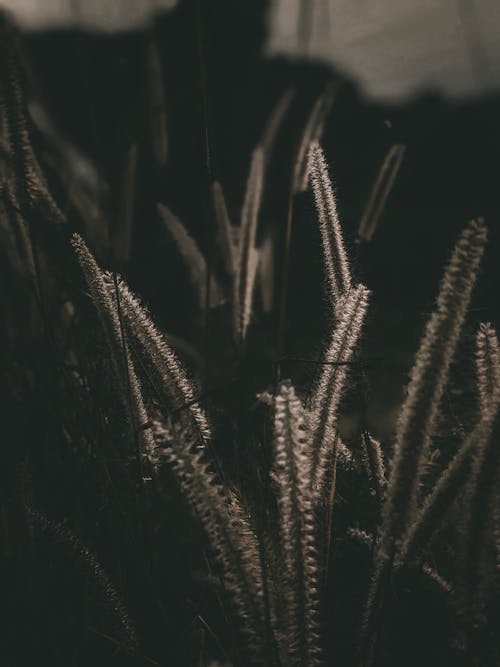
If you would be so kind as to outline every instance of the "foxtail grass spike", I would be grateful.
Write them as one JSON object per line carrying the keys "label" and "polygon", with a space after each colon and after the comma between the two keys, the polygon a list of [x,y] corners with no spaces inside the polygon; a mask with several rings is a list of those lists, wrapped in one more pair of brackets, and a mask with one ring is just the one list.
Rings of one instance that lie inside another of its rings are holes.
{"label": "foxtail grass spike", "polygon": [[386,486],[386,472],[384,458],[380,442],[374,438],[371,434],[365,431],[362,435],[362,443],[367,462],[368,471],[377,499],[379,510],[381,509]]}
{"label": "foxtail grass spike", "polygon": [[343,302],[340,318],[333,330],[325,352],[325,363],[312,395],[310,405],[310,418],[313,446],[314,444],[312,477],[314,489],[320,491],[328,471],[331,449],[334,445],[339,405],[343,396],[349,368],[361,331],[368,305],[369,292],[362,284],[351,290]]}
{"label": "foxtail grass spike", "polygon": [[375,540],[374,535],[368,532],[357,527],[348,527],[346,531],[347,535],[351,538],[357,543],[365,546],[372,547]]}
{"label": "foxtail grass spike", "polygon": [[358,238],[362,241],[367,242],[371,241],[382,213],[393,187],[405,153],[406,147],[401,144],[394,144],[389,150],[379,170],[371,191],[369,197],[368,201],[360,222],[358,233]]}
{"label": "foxtail grass spike", "polygon": [[468,225],[458,240],[442,281],[435,311],[428,322],[411,372],[405,400],[402,406],[396,429],[395,448],[384,506],[383,529],[384,549],[389,541],[399,539],[407,524],[415,519],[420,484],[423,471],[427,463],[433,431],[438,413],[441,398],[447,382],[450,367],[459,339],[477,276],[486,241],[486,227],[480,219]]}
{"label": "foxtail grass spike", "polygon": [[234,241],[234,230],[230,220],[222,187],[218,181],[214,181],[212,188],[212,194],[219,241],[222,251],[224,261],[228,275],[233,276],[235,271],[237,258],[237,247]]}
{"label": "foxtail grass spike", "polygon": [[96,308],[106,339],[126,415],[132,414],[132,427],[139,443],[141,457],[146,457],[154,468],[157,464],[155,443],[149,427],[149,419],[143,399],[141,387],[133,365],[127,343],[123,337],[119,314],[116,303],[110,294],[103,274],[97,263],[84,242],[78,234],[73,234],[72,239],[72,244],[77,256],[93,302]]}
{"label": "foxtail grass spike", "polygon": [[205,458],[205,450],[193,449],[189,439],[178,428],[164,429],[157,423],[156,437],[161,453],[170,463],[183,493],[206,533],[212,551],[222,570],[222,583],[230,598],[231,607],[249,650],[248,663],[256,666],[261,664],[264,650],[264,593],[263,578],[257,539],[237,499],[225,494]]}
{"label": "foxtail grass spike", "polygon": [[[431,566],[428,562],[424,562],[421,566],[421,571],[439,587],[444,593],[449,593],[453,590],[451,584]],[[351,527],[346,530],[348,536],[361,545],[368,547],[372,550],[375,540],[373,534],[355,527]]]}
{"label": "foxtail grass spike", "polygon": [[284,593],[286,603],[285,618],[286,630],[283,651],[286,656],[285,664],[292,666],[314,665],[318,658],[319,649],[318,642],[319,631],[318,618],[318,559],[316,541],[316,532],[311,490],[311,471],[310,446],[307,435],[303,408],[292,387],[281,386],[275,402],[274,439],[275,456],[273,469],[279,484],[278,502],[280,513],[281,546],[287,574],[286,589]]}
{"label": "foxtail grass spike", "polygon": [[336,91],[335,85],[330,82],[314,104],[304,127],[298,148],[295,162],[292,189],[293,194],[305,192],[308,187],[310,176],[309,148],[312,143],[320,143],[322,138],[327,117],[334,102]]}
{"label": "foxtail grass spike", "polygon": [[442,396],[447,382],[449,370],[460,336],[486,242],[486,228],[482,220],[475,220],[468,225],[458,240],[442,281],[435,310],[427,324],[410,376],[410,381],[396,428],[394,453],[383,507],[379,542],[375,551],[372,576],[368,590],[360,640],[361,658],[368,664],[374,648],[372,632],[374,619],[383,603],[383,588],[388,578],[396,550],[401,547],[408,526],[418,520],[418,505],[420,484],[428,459],[433,431],[435,425]]}
{"label": "foxtail grass spike", "polygon": [[494,422],[499,412],[500,404],[497,391],[497,399],[491,399],[485,408],[481,411],[479,421],[471,433],[464,439],[457,452],[440,476],[418,510],[417,516],[408,529],[398,554],[398,559],[404,563],[408,559],[418,559],[434,532],[440,525],[453,502],[462,497],[467,486],[473,455],[491,439]]}
{"label": "foxtail grass spike", "polygon": [[293,89],[287,89],[281,96],[272,111],[266,124],[260,140],[259,145],[263,151],[265,166],[269,162],[276,140],[278,134],[295,94]]}
{"label": "foxtail grass spike", "polygon": [[440,589],[446,593],[451,593],[453,590],[453,588],[449,581],[442,576],[437,570],[428,563],[426,561],[422,566],[422,572],[430,578]]}
{"label": "foxtail grass spike", "polygon": [[16,201],[21,209],[27,208],[31,211],[38,207],[51,222],[61,224],[65,222],[65,218],[52,196],[40,165],[34,151],[28,120],[29,114],[22,79],[22,74],[13,33],[13,28],[7,25],[4,17],[0,17],[1,46],[0,54],[3,65],[3,75],[0,80],[0,110],[6,129],[6,140],[9,156],[15,157],[14,166],[17,162],[20,167],[15,169],[14,184]]}
{"label": "foxtail grass spike", "polygon": [[254,297],[257,273],[260,261],[260,251],[253,247],[249,249],[246,276],[246,286],[241,312],[241,334],[243,339],[244,339],[252,318]]}
{"label": "foxtail grass spike", "polygon": [[33,249],[28,226],[14,200],[13,195],[5,185],[0,191],[0,208],[1,224],[8,228],[8,234],[11,239],[12,250],[15,255],[14,263],[18,265],[18,268],[21,274],[26,274],[29,276],[34,289],[38,294],[38,282],[36,278],[36,268]]}
{"label": "foxtail grass spike", "polygon": [[247,184],[241,217],[241,233],[240,244],[243,258],[248,248],[255,247],[256,236],[258,220],[258,215],[261,203],[263,186],[263,156],[261,148],[256,148],[253,153],[251,163],[250,172]]}
{"label": "foxtail grass spike", "polygon": [[311,180],[321,233],[323,253],[328,283],[329,291],[336,307],[351,287],[351,279],[347,254],[344,245],[331,181],[328,172],[327,164],[322,150],[318,143],[313,143],[310,148],[309,155]]}
{"label": "foxtail grass spike", "polygon": [[234,295],[233,302],[235,322],[235,331],[237,338],[244,341],[252,313],[254,288],[257,267],[256,262],[255,246],[258,218],[261,204],[263,187],[263,154],[261,149],[257,148],[253,152],[249,176],[242,210],[238,253],[234,285]]}
{"label": "foxtail grass spike", "polygon": [[494,548],[495,514],[499,511],[494,502],[498,499],[498,485],[500,481],[500,416],[499,412],[500,396],[497,388],[493,397],[488,400],[489,409],[496,414],[490,437],[485,437],[480,440],[473,453],[470,471],[463,497],[463,525],[459,555],[459,576],[466,635],[469,642],[478,627],[484,622],[485,613],[491,593],[491,583],[496,575],[496,565],[494,559]]}
{"label": "foxtail grass spike", "polygon": [[494,329],[490,323],[482,323],[479,328],[476,338],[476,369],[479,404],[481,409],[485,409],[492,398],[500,388],[500,350],[498,338]]}
{"label": "foxtail grass spike", "polygon": [[[207,264],[205,258],[196,242],[189,233],[185,226],[177,216],[165,205],[160,203],[157,206],[158,213],[171,237],[173,238],[190,274],[191,281],[197,293],[199,306],[202,311],[206,309],[206,286]],[[210,303],[213,307],[217,305],[221,302],[221,291],[213,276],[211,276]]]}
{"label": "foxtail grass spike", "polygon": [[353,457],[352,453],[346,444],[339,438],[337,445],[337,461],[342,467],[347,468],[352,465],[353,461]]}
{"label": "foxtail grass spike", "polygon": [[[138,299],[130,290],[123,280],[118,280],[118,287],[125,327],[130,339],[136,343],[139,355],[144,359],[148,369],[156,381],[156,387],[164,398],[174,402],[173,408],[180,408],[185,406],[190,415],[202,442],[208,441],[211,437],[211,430],[207,419],[201,407],[195,400],[198,392],[195,386],[188,378],[180,362],[164,337],[155,326],[148,312]],[[111,274],[104,274],[109,293],[113,296],[115,287]]]}

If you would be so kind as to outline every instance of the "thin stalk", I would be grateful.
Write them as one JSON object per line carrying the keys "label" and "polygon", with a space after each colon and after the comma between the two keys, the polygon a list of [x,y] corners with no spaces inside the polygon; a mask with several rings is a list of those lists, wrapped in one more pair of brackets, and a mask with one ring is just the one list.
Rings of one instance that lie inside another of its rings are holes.
{"label": "thin stalk", "polygon": [[[293,175],[293,170],[288,197],[287,214],[287,221],[285,231],[282,267],[282,275],[279,305],[279,314],[277,334],[276,351],[277,359],[280,360],[284,357],[285,346],[287,307],[287,302],[289,275],[289,267],[291,248],[292,228],[294,204],[295,199],[293,185]],[[279,360],[275,365],[275,394],[277,390],[281,377],[281,366]]]}

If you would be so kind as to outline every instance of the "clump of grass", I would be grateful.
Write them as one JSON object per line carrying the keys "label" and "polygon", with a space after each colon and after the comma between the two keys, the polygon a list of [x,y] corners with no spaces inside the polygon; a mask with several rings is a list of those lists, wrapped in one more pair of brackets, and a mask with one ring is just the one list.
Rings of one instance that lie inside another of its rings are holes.
{"label": "clump of grass", "polygon": [[[210,427],[196,399],[196,389],[189,383],[180,363],[122,279],[115,285],[110,274],[104,277],[79,238],[74,243],[118,365],[124,347],[118,305],[120,302],[124,329],[133,342],[137,359],[144,358],[163,400],[156,414],[154,451],[156,467],[161,470],[164,461],[173,468],[183,493],[205,530],[213,557],[221,569],[221,578],[243,636],[246,660],[256,664],[278,659],[283,665],[316,665],[324,648],[321,583],[331,562],[321,547],[326,541],[328,553],[331,547],[332,513],[334,511],[336,461],[341,440],[338,438],[338,417],[348,372],[360,334],[370,292],[362,285],[353,288],[324,157],[316,144],[310,151],[327,280],[332,297],[332,332],[325,351],[325,364],[314,386],[308,408],[304,408],[293,387],[281,383],[269,403],[274,423],[274,462],[272,466],[272,484],[276,487],[277,516],[261,532],[280,535],[274,547],[259,532],[259,517],[246,512],[232,487],[214,472],[206,445],[210,439]],[[482,326],[478,335],[478,368],[479,421],[442,474],[433,490],[421,501],[420,487],[450,366],[457,345],[486,239],[483,221],[473,221],[462,234],[444,276],[435,312],[431,315],[411,375],[397,428],[395,448],[386,479],[384,456],[379,443],[368,433],[362,437],[382,521],[374,537],[363,538],[363,532],[350,531],[373,549],[373,571],[361,635],[361,658],[366,664],[376,661],[375,618],[382,613],[387,586],[393,586],[391,572],[421,563],[422,573],[437,584],[441,591],[451,596],[453,588],[423,557],[430,539],[457,496],[457,484],[465,484],[474,509],[468,514],[469,535],[478,528],[469,516],[476,516],[480,506],[477,493],[490,485],[479,481],[490,458],[488,444],[499,404],[496,398],[498,366],[498,345],[492,327]],[[269,554],[270,547],[283,550],[284,569],[274,581],[276,574],[262,561],[262,554],[275,561],[279,556]],[[165,403],[184,404],[189,420],[171,417],[162,409]],[[477,571],[478,556],[469,551],[463,567]],[[330,514],[326,523],[319,509],[327,496]],[[253,248],[252,231],[244,228],[241,233],[249,236],[241,248]],[[482,521],[482,543],[493,518]],[[136,378],[135,369],[129,365],[129,376]],[[276,654],[269,655],[270,646],[276,646]],[[253,211],[250,224],[255,224],[256,210]],[[473,457],[473,467],[467,465],[467,459]]]}
{"label": "clump of grass", "polygon": [[[197,664],[209,664],[215,655],[237,666],[312,667],[321,664],[391,665],[391,616],[410,579],[428,604],[424,580],[443,603],[459,637],[461,655],[474,660],[492,623],[492,597],[486,585],[497,572],[499,454],[496,446],[500,401],[500,352],[494,327],[482,324],[476,337],[477,417],[429,489],[425,482],[444,395],[487,241],[484,221],[472,220],[460,235],[442,280],[435,309],[423,333],[390,448],[367,430],[348,440],[339,426],[352,368],[356,361],[371,292],[353,276],[324,152],[318,143],[331,102],[330,89],[317,102],[304,131],[293,169],[292,197],[310,184],[317,213],[330,324],[318,372],[310,387],[301,388],[275,377],[273,389],[262,387],[257,405],[211,411],[195,372],[189,372],[141,300],[115,272],[102,270],[81,235],[73,232],[64,253],[76,255],[78,268],[55,321],[50,350],[62,368],[50,386],[55,408],[41,451],[29,450],[35,480],[26,503],[22,486],[13,483],[16,508],[28,506],[29,521],[68,550],[68,556],[90,575],[120,626],[110,641],[124,646],[140,664],[170,660],[168,649],[156,646],[158,660],[144,656],[141,632],[148,636],[148,626],[168,627],[162,610],[177,573],[168,560],[180,543],[202,572],[198,580],[210,583],[209,604],[183,580],[182,601],[211,639],[210,656],[200,647]],[[202,313],[229,301],[231,314],[226,321],[239,361],[244,360],[258,321],[257,279],[261,280],[263,308],[272,304],[273,245],[268,234],[258,247],[258,228],[269,155],[281,120],[292,100],[289,93],[279,103],[252,156],[239,228],[232,227],[220,182],[211,185],[224,276],[211,276],[204,254],[183,223],[162,204],[159,211],[188,268]],[[26,216],[40,206],[60,221],[31,143],[20,77],[9,54],[10,71],[2,86],[2,116],[8,128],[7,153],[21,158],[3,186],[2,224],[19,244],[16,262],[30,275],[40,274],[35,248],[23,221],[8,212]],[[59,482],[70,476],[79,491],[71,512],[100,535],[102,548],[114,551],[114,538],[128,546],[117,550],[116,588],[98,560],[64,524],[47,518],[44,505],[51,503],[44,475],[55,465]],[[351,557],[353,542],[364,552],[363,570],[355,574],[364,586],[338,608],[346,560]],[[134,626],[117,589],[131,563],[138,573],[134,595],[127,596],[146,616]],[[160,140],[156,160],[163,165],[168,156],[163,112],[154,121]],[[337,630],[338,618],[345,615],[356,630],[345,643]],[[158,54],[151,52],[152,98],[161,97],[157,80]],[[381,203],[367,217],[364,238],[371,236]],[[227,442],[248,465],[249,471],[236,469]],[[2,503],[2,534],[9,536],[11,518]],[[192,540],[191,516],[204,536]],[[19,386],[30,387],[32,376],[21,372]],[[177,512],[181,515],[174,529],[163,524]],[[251,424],[262,431],[253,450]],[[391,186],[397,167],[386,165]],[[375,197],[386,201],[388,184]],[[196,662],[185,651],[183,665]],[[457,556],[455,566],[447,556],[450,550]],[[158,617],[144,610],[154,604]],[[279,326],[284,326],[282,299]]]}

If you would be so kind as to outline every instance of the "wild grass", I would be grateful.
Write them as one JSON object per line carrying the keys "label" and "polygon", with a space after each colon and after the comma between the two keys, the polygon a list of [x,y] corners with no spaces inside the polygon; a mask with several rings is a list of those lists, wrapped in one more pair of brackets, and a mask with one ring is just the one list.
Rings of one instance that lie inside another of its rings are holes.
{"label": "wild grass", "polygon": [[[5,33],[1,97],[6,159],[2,175],[2,241],[11,279],[19,284],[5,303],[9,348],[15,358],[9,404],[47,424],[43,438],[22,439],[22,429],[12,428],[7,456],[27,475],[12,474],[1,501],[3,573],[23,567],[30,573],[14,600],[7,596],[7,612],[21,605],[20,620],[31,597],[44,594],[38,577],[56,581],[61,554],[83,572],[87,585],[70,596],[80,622],[69,634],[74,662],[107,660],[114,664],[211,664],[217,659],[236,666],[311,667],[318,665],[371,665],[414,664],[413,651],[426,644],[424,615],[438,603],[442,651],[432,664],[493,665],[498,654],[491,638],[498,580],[498,526],[500,355],[497,336],[491,323],[479,326],[475,351],[477,406],[474,422],[460,441],[449,442],[448,456],[440,469],[430,468],[443,401],[480,267],[488,230],[483,220],[470,221],[456,242],[416,356],[391,444],[364,430],[346,441],[340,423],[357,362],[371,292],[353,276],[325,155],[318,142],[330,105],[331,90],[319,98],[304,132],[293,169],[292,197],[310,185],[316,208],[330,323],[315,379],[305,388],[279,377],[250,404],[242,391],[236,409],[222,403],[212,412],[195,368],[189,369],[125,278],[101,267],[74,224],[59,212],[32,144],[24,94],[12,39]],[[188,268],[200,312],[221,310],[237,359],[245,359],[260,317],[256,286],[261,281],[263,309],[270,310],[273,299],[274,249],[268,234],[258,246],[258,231],[267,165],[276,132],[292,98],[283,97],[252,156],[239,227],[232,225],[220,182],[211,184],[223,276],[212,275],[203,252],[182,221],[160,204],[160,215]],[[51,240],[29,232],[34,225],[65,225],[61,267],[52,268]],[[36,645],[47,646],[55,664],[69,664],[67,643],[58,648],[59,626],[46,623]],[[157,53],[150,47],[151,98],[156,99]],[[40,325],[27,333],[27,345],[15,339],[27,324],[26,313]],[[164,164],[169,143],[163,136],[155,159]],[[103,642],[84,649],[90,626]],[[72,279],[62,290],[56,279],[67,267]],[[101,618],[93,608],[102,604],[111,613]],[[190,634],[177,638],[186,616]],[[24,649],[17,647],[19,663],[29,662]],[[63,617],[50,611],[49,618],[63,624]],[[24,625],[15,636],[31,635]],[[36,340],[32,357],[26,350]]]}

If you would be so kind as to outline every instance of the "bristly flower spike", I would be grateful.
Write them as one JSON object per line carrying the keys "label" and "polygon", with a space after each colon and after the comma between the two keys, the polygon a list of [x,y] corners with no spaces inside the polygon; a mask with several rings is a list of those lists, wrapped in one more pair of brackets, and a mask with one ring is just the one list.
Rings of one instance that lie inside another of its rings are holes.
{"label": "bristly flower spike", "polygon": [[264,167],[267,167],[273,151],[277,136],[282,125],[284,119],[289,109],[295,93],[293,89],[288,89],[281,95],[271,113],[265,126],[258,145],[262,148],[264,160]]}
{"label": "bristly flower spike", "polygon": [[359,226],[358,235],[358,239],[364,242],[371,241],[379,220],[390,194],[405,154],[406,147],[401,144],[394,144],[390,148],[381,165],[369,196],[367,204],[362,216]]}
{"label": "bristly flower spike", "polygon": [[411,373],[406,398],[402,406],[396,430],[395,448],[382,511],[382,522],[380,530],[380,540],[375,551],[374,568],[368,592],[361,636],[361,651],[365,658],[371,649],[371,627],[380,603],[381,586],[393,562],[397,550],[404,538],[409,525],[418,520],[418,504],[420,483],[428,458],[433,430],[437,419],[439,406],[447,381],[450,367],[459,339],[477,276],[486,241],[486,228],[483,220],[473,220],[466,228],[458,240],[442,281],[436,308],[427,324]]}
{"label": "bristly flower spike", "polygon": [[336,89],[335,84],[329,83],[323,92],[316,100],[306,121],[298,148],[294,168],[292,190],[293,194],[307,191],[310,176],[310,168],[309,151],[311,143],[320,143],[321,141],[328,115],[332,107],[336,94]]}
{"label": "bristly flower spike", "polygon": [[206,533],[212,551],[220,566],[224,588],[230,597],[230,602],[247,644],[249,664],[257,666],[262,664],[264,637],[264,589],[258,541],[236,497],[225,492],[207,462],[205,449],[193,448],[189,438],[182,432],[165,430],[162,437],[161,426],[157,424],[156,438],[163,455],[172,467],[182,491]]}
{"label": "bristly flower spike", "polygon": [[313,143],[310,148],[309,155],[311,180],[319,222],[329,290],[336,308],[351,287],[351,279],[347,254],[343,243],[342,232],[338,217],[335,199],[326,161],[324,154],[319,144]]}
{"label": "bristly flower spike", "polygon": [[426,326],[425,332],[411,372],[406,398],[402,407],[396,430],[395,452],[389,480],[387,497],[384,509],[384,530],[387,537],[397,538],[406,523],[413,517],[416,509],[420,480],[427,461],[431,439],[441,399],[448,377],[449,370],[458,342],[477,276],[486,241],[486,227],[480,219],[467,226],[457,243],[441,284],[436,308]]}
{"label": "bristly flower spike", "polygon": [[71,241],[75,250],[93,301],[99,316],[108,346],[114,371],[116,376],[126,415],[132,414],[132,425],[140,446],[140,454],[148,459],[152,465],[156,466],[156,451],[154,439],[148,426],[149,419],[143,399],[141,387],[133,365],[127,343],[123,337],[120,319],[116,304],[109,293],[103,273],[84,242],[78,234],[74,234]]}
{"label": "bristly flower spike", "polygon": [[366,431],[361,436],[364,453],[366,460],[369,475],[377,500],[379,511],[381,508],[386,486],[386,474],[384,458],[380,442],[374,438],[371,434]]}
{"label": "bristly flower spike", "polygon": [[[208,269],[206,260],[197,243],[189,233],[183,222],[165,205],[160,203],[157,206],[157,211],[167,230],[175,242],[190,274],[191,282],[197,293],[198,301],[201,311],[205,310],[206,306],[206,282]],[[213,275],[210,275],[210,307],[217,306],[222,301],[221,290]]]}
{"label": "bristly flower spike", "polygon": [[[211,437],[211,429],[205,414],[196,400],[197,388],[188,378],[178,358],[156,326],[145,308],[131,291],[123,280],[118,280],[118,287],[125,327],[129,337],[137,343],[137,352],[141,356],[156,382],[156,387],[164,398],[174,401],[174,408],[186,408],[202,442],[207,442]],[[104,274],[109,293],[114,296],[114,282],[110,274]]]}
{"label": "bristly flower spike", "polygon": [[481,411],[478,422],[471,433],[464,439],[457,452],[440,476],[418,510],[417,518],[412,523],[406,532],[404,540],[398,552],[398,558],[402,563],[412,559],[418,560],[432,535],[442,522],[447,512],[454,502],[460,498],[467,487],[467,481],[470,476],[471,460],[478,451],[485,447],[492,437],[493,426],[499,412],[499,395],[497,389],[496,398],[492,396],[489,401]]}
{"label": "bristly flower spike", "polygon": [[482,323],[480,326],[476,336],[476,367],[478,394],[480,409],[484,410],[500,388],[500,350],[498,338],[495,330],[490,323]]}
{"label": "bristly flower spike", "polygon": [[340,313],[340,319],[334,327],[325,354],[325,363],[310,402],[310,418],[312,438],[314,447],[312,477],[313,485],[317,492],[321,491],[326,476],[328,472],[332,448],[335,442],[338,410],[343,395],[351,361],[361,332],[368,305],[369,291],[366,287],[360,285],[350,290],[344,301]]}
{"label": "bristly flower spike", "polygon": [[6,131],[6,145],[11,156],[16,158],[13,164],[20,165],[14,169],[14,186],[16,202],[25,214],[25,208],[32,209],[39,207],[50,222],[61,224],[65,222],[65,218],[49,191],[48,185],[34,150],[28,122],[29,116],[25,92],[23,85],[19,54],[16,47],[12,27],[8,25],[5,16],[0,16],[0,56],[3,62],[2,75],[0,82],[0,112]]}
{"label": "bristly flower spike", "polygon": [[228,275],[232,277],[235,271],[237,258],[237,245],[235,242],[235,229],[232,225],[230,220],[222,187],[218,181],[214,181],[212,188],[212,195],[219,242],[221,246],[223,258]]}
{"label": "bristly flower spike", "polygon": [[307,436],[303,408],[293,388],[282,384],[275,401],[274,436],[275,457],[274,464],[274,473],[278,481],[281,541],[287,576],[285,595],[286,600],[285,621],[286,630],[282,648],[286,658],[286,664],[292,666],[315,665],[319,651],[318,640],[319,633],[318,618],[318,554],[316,544],[316,531],[311,489],[311,469],[310,446]]}
{"label": "bristly flower spike", "polygon": [[262,198],[264,161],[262,149],[256,148],[253,153],[242,211],[234,286],[233,304],[234,310],[234,323],[236,337],[241,340],[245,339],[252,313],[253,297],[258,265],[258,255],[255,246],[258,218]]}

